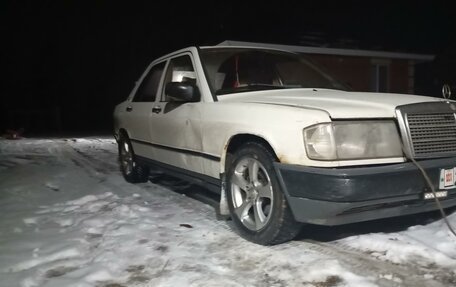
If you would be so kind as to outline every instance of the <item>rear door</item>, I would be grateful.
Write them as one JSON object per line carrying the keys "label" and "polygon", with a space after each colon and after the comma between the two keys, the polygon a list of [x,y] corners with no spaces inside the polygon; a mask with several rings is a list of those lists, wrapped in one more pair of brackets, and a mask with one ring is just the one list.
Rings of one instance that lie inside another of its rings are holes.
{"label": "rear door", "polygon": [[152,65],[142,78],[134,96],[125,108],[126,129],[128,131],[134,152],[138,155],[153,158],[153,151],[148,144],[151,142],[149,124],[153,112],[152,112],[163,75],[166,62],[161,62],[154,65]]}

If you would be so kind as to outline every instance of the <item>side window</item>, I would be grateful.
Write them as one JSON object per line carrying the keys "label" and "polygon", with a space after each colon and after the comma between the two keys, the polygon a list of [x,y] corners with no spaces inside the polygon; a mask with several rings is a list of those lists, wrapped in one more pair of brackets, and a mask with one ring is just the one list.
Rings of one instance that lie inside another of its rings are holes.
{"label": "side window", "polygon": [[[187,81],[191,82],[196,83],[196,75],[190,56],[185,55],[183,56],[177,57],[170,60],[166,74],[164,83],[164,87],[166,87],[166,84],[170,82],[182,82]],[[163,95],[162,100],[167,102],[172,101],[165,93],[165,89],[163,89]]]}
{"label": "side window", "polygon": [[133,99],[134,102],[151,102],[155,101],[156,96],[160,81],[162,75],[165,67],[165,62],[157,64],[151,68],[141,83]]}

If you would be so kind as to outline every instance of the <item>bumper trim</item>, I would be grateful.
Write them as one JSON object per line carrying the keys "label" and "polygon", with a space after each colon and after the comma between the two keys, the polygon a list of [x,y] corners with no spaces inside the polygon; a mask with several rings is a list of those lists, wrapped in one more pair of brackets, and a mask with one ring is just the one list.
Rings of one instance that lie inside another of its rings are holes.
{"label": "bumper trim", "polygon": [[[328,225],[337,225],[432,211],[438,208],[433,200],[423,200],[423,192],[430,192],[419,170],[411,162],[397,164],[344,168],[320,168],[274,163],[279,182],[286,196],[295,219],[300,222]],[[420,161],[420,163],[432,179],[436,190],[439,190],[440,169],[456,167],[456,157]],[[448,189],[448,197],[439,199],[444,208],[456,206],[456,189]]]}
{"label": "bumper trim", "polygon": [[[385,165],[342,168],[321,168],[275,163],[275,169],[283,188],[290,196],[301,197],[318,200],[338,202],[360,202],[362,201],[413,195],[420,197],[425,192],[430,192],[422,175],[416,166],[410,162],[405,163],[391,164]],[[456,167],[456,157],[419,161],[420,165],[425,169],[430,178],[434,180],[434,188],[439,191],[439,185],[440,169]],[[456,191],[456,189],[449,190],[450,193]]]}
{"label": "bumper trim", "polygon": [[[295,218],[299,222],[331,226],[386,218],[414,214],[438,210],[437,206],[433,200],[403,200],[391,203],[383,200],[377,200],[369,202],[359,203],[341,203],[320,201],[302,198],[291,197],[288,201]],[[456,206],[456,198],[451,198],[440,201],[443,207],[447,208]]]}

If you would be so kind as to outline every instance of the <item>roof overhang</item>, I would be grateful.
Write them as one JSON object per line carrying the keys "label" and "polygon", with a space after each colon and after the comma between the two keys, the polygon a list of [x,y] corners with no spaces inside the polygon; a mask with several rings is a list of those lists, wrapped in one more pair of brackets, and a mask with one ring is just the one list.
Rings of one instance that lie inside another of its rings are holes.
{"label": "roof overhang", "polygon": [[404,53],[395,52],[377,51],[369,50],[347,49],[333,48],[315,47],[292,45],[288,45],[264,43],[259,43],[227,40],[218,44],[217,46],[229,46],[252,47],[259,47],[286,50],[299,53],[333,55],[342,56],[365,57],[377,58],[398,59],[421,61],[434,61],[435,55],[424,54]]}

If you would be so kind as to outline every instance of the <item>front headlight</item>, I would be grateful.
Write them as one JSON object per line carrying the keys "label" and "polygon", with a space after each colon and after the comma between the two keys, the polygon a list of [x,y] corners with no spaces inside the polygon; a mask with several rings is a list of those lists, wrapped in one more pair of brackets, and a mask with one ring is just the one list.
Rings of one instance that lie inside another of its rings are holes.
{"label": "front headlight", "polygon": [[303,130],[304,141],[307,153],[309,158],[317,160],[342,160],[369,159],[393,157],[402,157],[402,152],[400,138],[394,121],[364,121],[356,122],[348,121],[346,122],[337,122],[318,124],[310,127]]}

